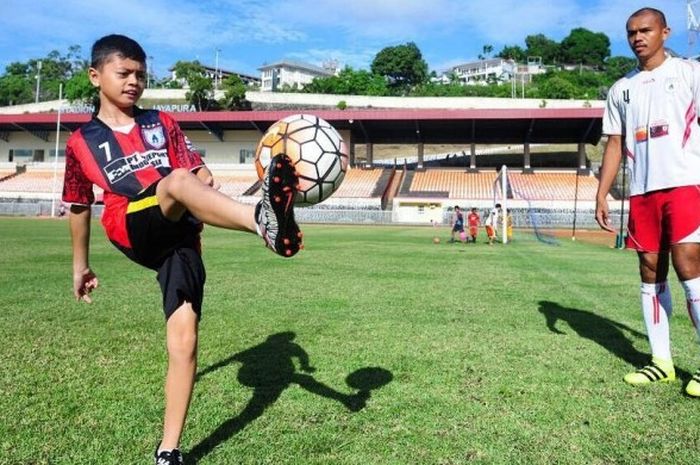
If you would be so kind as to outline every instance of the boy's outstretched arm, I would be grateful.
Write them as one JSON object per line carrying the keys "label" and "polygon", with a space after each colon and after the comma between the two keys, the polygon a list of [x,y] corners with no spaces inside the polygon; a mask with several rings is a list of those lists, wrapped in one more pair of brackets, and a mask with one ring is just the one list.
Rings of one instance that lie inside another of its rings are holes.
{"label": "boy's outstretched arm", "polygon": [[91,208],[86,206],[72,205],[70,209],[69,224],[71,238],[72,242],[73,262],[73,290],[76,300],[91,303],[92,301],[89,295],[92,290],[98,287],[98,280],[96,276],[89,267],[89,252]]}

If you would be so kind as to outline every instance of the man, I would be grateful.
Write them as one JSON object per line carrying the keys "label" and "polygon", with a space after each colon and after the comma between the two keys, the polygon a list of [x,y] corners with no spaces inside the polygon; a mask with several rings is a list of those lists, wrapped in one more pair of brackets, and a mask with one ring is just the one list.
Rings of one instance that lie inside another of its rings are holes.
{"label": "man", "polygon": [[[685,291],[689,313],[697,331],[700,314],[700,211],[697,207],[700,203],[700,128],[697,123],[697,104],[700,100],[700,69],[697,63],[667,56],[663,46],[670,33],[664,14],[654,8],[642,8],[631,15],[626,24],[628,43],[638,59],[638,68],[616,82],[610,90],[603,119],[603,131],[608,137],[601,167],[596,209],[596,220],[603,229],[613,232],[606,197],[613,183],[624,152],[630,168],[630,210],[626,246],[637,251],[641,281],[641,306],[651,348],[651,364],[625,376],[624,380],[633,386],[676,380],[670,347],[669,320],[671,313],[671,295],[667,281],[669,258]],[[700,370],[686,386],[686,392],[692,396],[700,396]]]}

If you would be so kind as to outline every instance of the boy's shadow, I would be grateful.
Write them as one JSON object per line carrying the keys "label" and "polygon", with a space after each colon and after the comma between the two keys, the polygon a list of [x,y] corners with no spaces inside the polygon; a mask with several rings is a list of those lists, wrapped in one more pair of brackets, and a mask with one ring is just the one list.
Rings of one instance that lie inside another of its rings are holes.
{"label": "boy's shadow", "polygon": [[[647,340],[647,336],[623,324],[584,310],[564,307],[554,302],[548,301],[539,301],[539,311],[545,316],[548,329],[557,334],[567,334],[556,327],[557,322],[561,320],[566,321],[571,329],[575,331],[579,336],[595,342],[633,367],[637,368],[649,363],[650,355],[638,351],[622,331],[626,331],[637,338]],[[677,368],[676,374],[685,379],[691,376],[688,372]]]}
{"label": "boy's shadow", "polygon": [[[224,422],[206,438],[192,448],[187,455],[188,463],[195,463],[263,414],[265,410],[275,402],[286,388],[295,384],[314,394],[338,401],[351,411],[355,412],[364,408],[372,390],[377,389],[391,382],[393,376],[390,371],[377,367],[368,367],[359,369],[347,376],[346,383],[352,388],[358,390],[353,394],[344,394],[318,381],[311,375],[315,370],[309,363],[309,356],[301,346],[293,342],[296,333],[290,332],[282,332],[269,336],[263,343],[233,355],[206,368],[197,374],[197,380],[219,369],[236,362],[242,363],[237,378],[240,383],[254,389],[252,397],[242,411],[236,416]],[[294,357],[298,360],[302,373],[297,372],[294,362]]]}

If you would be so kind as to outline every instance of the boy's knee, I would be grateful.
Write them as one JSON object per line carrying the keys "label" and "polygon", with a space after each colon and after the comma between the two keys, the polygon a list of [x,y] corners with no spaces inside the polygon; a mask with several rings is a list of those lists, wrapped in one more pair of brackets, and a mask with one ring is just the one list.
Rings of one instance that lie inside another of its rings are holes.
{"label": "boy's knee", "polygon": [[186,302],[171,315],[167,323],[167,344],[169,355],[172,357],[192,358],[196,355],[198,334],[198,323],[196,314],[191,307],[191,304]]}
{"label": "boy's knee", "polygon": [[178,359],[191,359],[196,356],[197,348],[197,333],[195,329],[191,331],[179,331],[174,334],[168,334],[168,352],[170,357],[174,357]]}
{"label": "boy's knee", "polygon": [[170,183],[173,187],[177,187],[187,180],[188,178],[194,175],[188,170],[183,168],[177,168],[170,172],[167,177],[170,181]]}

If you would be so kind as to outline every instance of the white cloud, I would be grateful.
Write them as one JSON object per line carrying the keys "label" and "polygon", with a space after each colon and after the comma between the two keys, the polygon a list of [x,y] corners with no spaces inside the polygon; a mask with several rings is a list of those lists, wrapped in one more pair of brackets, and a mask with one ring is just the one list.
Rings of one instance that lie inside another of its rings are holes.
{"label": "white cloud", "polygon": [[435,70],[454,63],[466,61],[455,57],[476,57],[484,44],[492,44],[496,53],[505,45],[523,45],[526,35],[542,33],[555,40],[561,40],[574,26],[608,34],[617,53],[628,53],[624,35],[624,21],[629,14],[648,3],[665,11],[673,29],[672,46],[680,52],[686,52],[685,2],[677,0],[493,0],[324,0],[140,0],[63,0],[59,3],[49,0],[2,0],[2,10],[13,13],[0,15],[0,66],[43,56],[55,49],[63,53],[73,44],[81,45],[86,56],[93,41],[104,34],[117,32],[135,37],[155,59],[160,72],[177,60],[191,60],[201,57],[202,62],[213,64],[216,49],[241,71],[256,69],[263,62],[289,56],[317,63],[333,58],[356,68],[367,68],[376,53],[384,47],[415,41]]}

